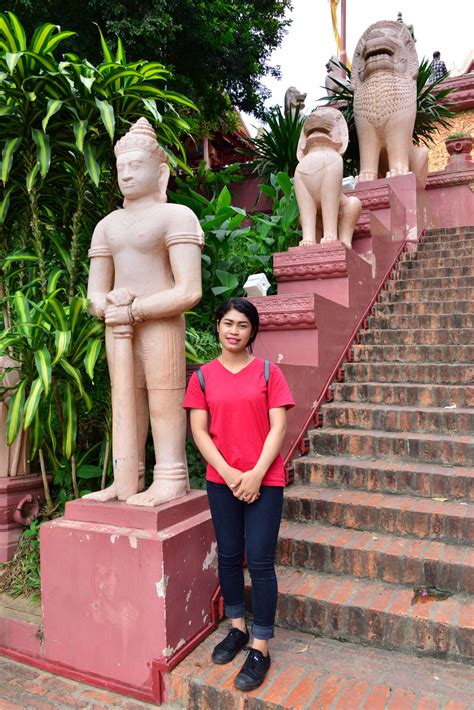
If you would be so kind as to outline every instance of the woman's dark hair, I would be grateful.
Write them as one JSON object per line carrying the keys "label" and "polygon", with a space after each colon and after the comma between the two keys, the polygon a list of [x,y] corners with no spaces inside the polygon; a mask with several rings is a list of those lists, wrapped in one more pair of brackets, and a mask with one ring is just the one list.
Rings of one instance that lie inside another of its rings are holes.
{"label": "woman's dark hair", "polygon": [[216,320],[218,324],[230,310],[234,309],[246,316],[252,327],[251,335],[247,345],[250,349],[258,333],[259,327],[259,317],[257,309],[248,299],[237,297],[230,298],[223,302],[216,313]]}

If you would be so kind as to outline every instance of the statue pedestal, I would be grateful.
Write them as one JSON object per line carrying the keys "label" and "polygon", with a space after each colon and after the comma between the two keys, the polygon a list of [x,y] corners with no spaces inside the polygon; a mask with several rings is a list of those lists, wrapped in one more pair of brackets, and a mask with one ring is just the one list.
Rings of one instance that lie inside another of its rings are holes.
{"label": "statue pedestal", "polygon": [[43,525],[41,529],[41,567],[44,626],[44,657],[99,681],[109,680],[113,686],[138,697],[138,693],[161,702],[166,696],[162,673],[169,670],[216,626],[217,553],[206,493],[192,490],[187,496],[157,507],[139,507],[116,502],[108,503],[78,500],[66,504],[65,517]]}
{"label": "statue pedestal", "polygon": [[[30,511],[31,507],[43,502],[44,498],[43,486],[41,477],[36,475],[23,475],[12,477],[0,477],[0,562],[6,562],[12,559],[17,547],[18,540],[24,527],[14,519],[15,513],[19,507],[21,512],[26,517]],[[25,500],[30,496],[29,501]]]}

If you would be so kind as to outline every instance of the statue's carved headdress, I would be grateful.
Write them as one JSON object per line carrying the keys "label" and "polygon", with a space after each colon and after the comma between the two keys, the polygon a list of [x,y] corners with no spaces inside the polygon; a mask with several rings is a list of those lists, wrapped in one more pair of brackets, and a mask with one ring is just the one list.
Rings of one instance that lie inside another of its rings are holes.
{"label": "statue's carved headdress", "polygon": [[168,162],[168,156],[158,142],[156,136],[154,129],[146,118],[142,117],[133,124],[129,130],[116,144],[114,150],[116,157],[126,152],[134,150],[143,150],[151,154],[151,156],[159,159],[159,161],[164,163]]}

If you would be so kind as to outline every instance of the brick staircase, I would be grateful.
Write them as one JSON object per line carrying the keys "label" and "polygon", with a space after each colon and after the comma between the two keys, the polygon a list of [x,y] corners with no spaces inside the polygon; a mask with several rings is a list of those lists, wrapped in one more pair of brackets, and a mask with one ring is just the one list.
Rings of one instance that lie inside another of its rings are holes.
{"label": "brick staircase", "polygon": [[[353,361],[344,366],[344,381],[334,386],[334,400],[322,408],[323,426],[309,432],[310,452],[295,464],[295,484],[287,489],[278,552],[279,599],[277,621],[289,647],[297,639],[319,660],[309,634],[352,643],[338,648],[376,647],[394,670],[391,686],[397,686],[396,668],[403,668],[407,657],[392,651],[444,660],[410,658],[413,675],[429,672],[423,663],[434,663],[435,674],[455,662],[474,664],[474,227],[429,231],[416,253],[405,254],[394,279],[375,308],[353,352]],[[246,707],[326,707],[315,689],[288,704],[295,681],[295,668],[284,683],[276,672],[273,683],[280,694],[272,694],[271,687],[256,692],[254,705],[250,697]],[[200,681],[196,669],[182,688],[207,688],[210,694],[229,692],[236,669],[206,670],[208,676]],[[435,587],[448,593],[448,599],[413,603],[414,587]],[[432,704],[418,705],[421,695],[394,707],[448,707],[445,696],[432,696]],[[361,648],[351,661],[360,667],[369,660],[370,648]],[[389,694],[383,704],[350,704],[345,707],[392,707]],[[453,708],[472,707],[474,695],[467,702],[454,703]],[[407,675],[401,683],[403,692],[411,686]],[[231,693],[222,707],[245,707],[231,703]],[[473,669],[462,666],[471,679],[474,683]],[[322,653],[337,653],[325,646]],[[193,655],[186,660],[192,668]]]}

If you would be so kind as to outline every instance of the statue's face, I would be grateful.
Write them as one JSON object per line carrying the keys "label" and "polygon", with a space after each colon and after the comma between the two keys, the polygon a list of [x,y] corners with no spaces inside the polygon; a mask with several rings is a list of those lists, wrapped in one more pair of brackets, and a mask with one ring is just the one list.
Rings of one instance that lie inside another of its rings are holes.
{"label": "statue's face", "polygon": [[123,196],[129,200],[138,199],[148,195],[156,193],[159,188],[160,166],[157,159],[153,157],[148,152],[138,149],[124,153],[117,158],[118,183]]}

